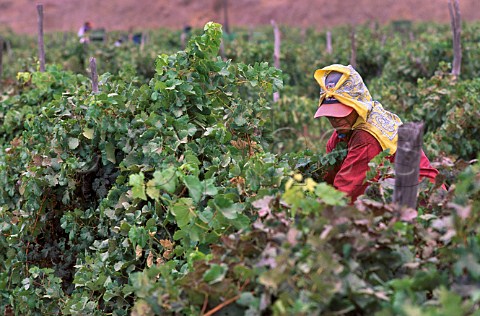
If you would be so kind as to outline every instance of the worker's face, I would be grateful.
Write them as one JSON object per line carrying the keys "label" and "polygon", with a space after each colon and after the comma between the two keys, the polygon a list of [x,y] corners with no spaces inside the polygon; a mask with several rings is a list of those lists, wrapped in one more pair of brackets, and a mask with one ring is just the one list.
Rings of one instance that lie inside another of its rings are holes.
{"label": "worker's face", "polygon": [[332,126],[337,132],[337,133],[346,134],[351,130],[356,121],[358,117],[358,115],[356,111],[352,111],[348,116],[344,117],[327,117]]}

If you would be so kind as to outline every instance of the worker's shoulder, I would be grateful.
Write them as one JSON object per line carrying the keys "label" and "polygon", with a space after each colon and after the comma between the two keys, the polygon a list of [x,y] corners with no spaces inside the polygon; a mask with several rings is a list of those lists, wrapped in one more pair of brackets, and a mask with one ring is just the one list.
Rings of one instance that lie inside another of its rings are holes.
{"label": "worker's shoulder", "polygon": [[373,135],[366,131],[361,129],[357,129],[352,132],[349,143],[349,147],[354,146],[354,147],[361,146],[366,146],[370,145],[375,147],[379,147],[381,148],[380,144],[376,138]]}

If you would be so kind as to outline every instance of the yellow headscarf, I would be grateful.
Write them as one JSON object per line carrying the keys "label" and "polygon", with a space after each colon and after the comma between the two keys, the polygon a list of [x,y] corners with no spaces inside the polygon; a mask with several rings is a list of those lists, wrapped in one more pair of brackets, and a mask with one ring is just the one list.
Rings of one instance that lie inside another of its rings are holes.
{"label": "yellow headscarf", "polygon": [[[319,106],[321,106],[323,100],[327,97],[333,97],[343,104],[353,108],[357,112],[359,116],[352,128],[364,130],[368,132],[378,140],[383,150],[390,149],[390,154],[394,154],[397,148],[398,128],[403,123],[398,116],[385,110],[379,102],[373,100],[367,88],[358,72],[350,65],[347,66],[335,64],[315,71],[314,77],[320,86],[320,99]],[[334,87],[328,90],[325,85],[325,79],[331,71],[336,71],[343,74]]]}

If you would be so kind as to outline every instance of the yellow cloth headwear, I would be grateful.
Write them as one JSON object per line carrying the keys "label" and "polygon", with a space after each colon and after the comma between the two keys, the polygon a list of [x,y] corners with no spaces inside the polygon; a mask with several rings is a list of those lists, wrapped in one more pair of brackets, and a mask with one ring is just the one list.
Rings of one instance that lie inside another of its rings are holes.
{"label": "yellow cloth headwear", "polygon": [[[323,100],[327,97],[333,97],[343,104],[352,108],[357,112],[359,116],[352,128],[364,130],[368,132],[378,140],[383,150],[390,149],[390,154],[394,154],[397,148],[398,132],[398,127],[403,124],[398,116],[385,110],[379,102],[373,100],[367,88],[358,72],[350,65],[347,66],[335,64],[315,71],[314,77],[320,86],[320,99],[319,106],[321,106]],[[336,84],[334,88],[327,89],[325,85],[325,79],[332,70],[343,74]]]}

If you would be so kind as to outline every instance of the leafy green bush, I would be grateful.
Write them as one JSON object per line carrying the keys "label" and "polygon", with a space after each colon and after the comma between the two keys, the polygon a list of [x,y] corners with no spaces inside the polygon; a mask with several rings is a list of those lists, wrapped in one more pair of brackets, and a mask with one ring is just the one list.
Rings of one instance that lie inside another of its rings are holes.
{"label": "leafy green bush", "polygon": [[[220,25],[207,24],[204,34],[191,40],[186,50],[170,56],[162,55],[157,58],[155,77],[148,86],[139,84],[124,73],[124,81],[106,74],[100,78],[101,90],[99,94],[89,94],[87,85],[77,85],[73,74],[50,67],[49,72],[32,74],[34,88],[27,95],[33,95],[40,104],[28,114],[22,130],[11,131],[12,143],[4,145],[0,170],[2,180],[2,254],[6,254],[2,264],[3,276],[8,279],[9,288],[22,288],[32,273],[30,267],[36,267],[61,280],[62,290],[56,313],[71,314],[98,309],[124,315],[131,301],[131,292],[128,288],[128,274],[151,264],[152,260],[173,260],[179,269],[194,247],[205,247],[230,230],[244,228],[250,223],[244,198],[267,186],[278,186],[285,171],[272,163],[267,155],[255,156],[262,151],[261,129],[265,122],[262,113],[268,111],[268,102],[265,98],[281,85],[278,71],[264,63],[252,65],[236,64],[216,58],[220,42]],[[23,300],[35,301],[41,293],[26,292],[19,296],[3,287],[2,305],[10,304],[16,312],[23,312]],[[7,106],[7,116],[29,100],[15,97]],[[53,91],[48,78],[63,78],[66,84]],[[50,307],[30,306],[30,311],[51,313]],[[54,98],[39,98],[35,94],[54,94]],[[174,250],[166,246],[167,241],[178,243]],[[13,247],[22,251],[13,253],[6,250]]]}
{"label": "leafy green bush", "polygon": [[468,160],[475,159],[480,151],[480,141],[477,136],[479,132],[480,116],[480,103],[478,99],[478,92],[480,88],[480,81],[477,77],[476,79],[458,82],[447,92],[449,96],[448,100],[442,110],[440,102],[437,102],[434,106],[440,109],[436,111],[429,107],[426,111],[430,110],[429,117],[443,117],[443,124],[439,126],[427,137],[426,142],[432,152],[437,152],[444,155],[450,156],[454,156]]}
{"label": "leafy green bush", "polygon": [[[389,203],[391,190],[386,181],[375,182],[357,204],[348,206],[344,195],[322,182],[325,172],[346,156],[345,147],[326,155],[324,145],[331,132],[327,122],[311,118],[317,106],[318,88],[311,75],[315,69],[334,62],[349,63],[349,28],[334,28],[334,54],[325,54],[325,33],[284,29],[281,72],[265,63],[272,60],[271,29],[258,30],[252,35],[241,31],[225,40],[225,59],[219,57],[221,26],[210,22],[202,32],[196,30],[184,50],[179,50],[179,34],[151,34],[152,43],[142,48],[128,44],[113,49],[108,43],[81,46],[73,39],[51,36],[47,57],[63,66],[48,65],[46,73],[37,73],[30,39],[14,38],[16,60],[12,59],[1,97],[0,196],[0,308],[16,314],[93,315],[209,314],[215,313],[293,315],[326,314],[351,315],[474,314],[478,308],[478,222],[479,196],[478,161],[445,163],[455,158],[473,159],[478,151],[478,79],[472,77],[479,67],[473,58],[478,51],[476,26],[466,27],[465,48],[469,69],[456,81],[448,74],[450,57],[449,27],[411,25],[412,36],[423,43],[412,42],[408,33],[394,33],[390,27],[357,27],[357,65],[375,98],[406,120],[424,120],[427,125],[425,137],[429,157],[444,156],[438,166],[450,186],[447,192],[437,190],[439,184],[421,183],[419,210],[401,209]],[[85,67],[87,55],[98,57],[100,93],[92,94]],[[388,177],[392,167],[379,158],[372,162],[372,174]],[[283,88],[280,101],[272,104],[272,93]]]}

